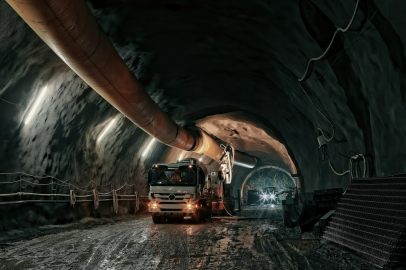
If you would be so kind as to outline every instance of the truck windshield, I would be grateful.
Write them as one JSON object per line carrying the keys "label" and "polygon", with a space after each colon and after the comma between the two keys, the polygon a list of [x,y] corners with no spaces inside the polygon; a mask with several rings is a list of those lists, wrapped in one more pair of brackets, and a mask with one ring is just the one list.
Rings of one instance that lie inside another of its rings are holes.
{"label": "truck windshield", "polygon": [[191,168],[187,166],[181,166],[178,168],[157,168],[152,171],[151,175],[150,184],[154,186],[166,186],[170,185],[171,186],[194,186],[196,183],[196,176],[195,169]]}

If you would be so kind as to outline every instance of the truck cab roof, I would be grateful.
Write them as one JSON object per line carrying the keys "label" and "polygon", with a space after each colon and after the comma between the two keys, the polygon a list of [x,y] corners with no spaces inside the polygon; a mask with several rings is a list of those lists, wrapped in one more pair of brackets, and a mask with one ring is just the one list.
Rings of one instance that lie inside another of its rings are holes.
{"label": "truck cab roof", "polygon": [[179,166],[190,165],[196,165],[200,167],[204,173],[207,178],[208,173],[207,169],[205,165],[205,164],[194,158],[187,158],[189,159],[179,160],[175,163],[159,163],[152,165],[155,166],[155,165],[162,166],[166,166],[169,168],[178,168]]}

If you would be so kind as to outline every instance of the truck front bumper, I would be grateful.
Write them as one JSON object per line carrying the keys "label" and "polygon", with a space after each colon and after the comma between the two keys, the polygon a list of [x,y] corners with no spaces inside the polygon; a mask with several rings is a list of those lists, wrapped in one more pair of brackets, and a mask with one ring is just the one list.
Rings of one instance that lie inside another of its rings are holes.
{"label": "truck front bumper", "polygon": [[161,203],[156,205],[156,207],[153,207],[153,203],[149,203],[149,212],[154,216],[179,216],[177,217],[185,216],[189,216],[193,215],[197,213],[198,209],[194,204],[190,208],[186,205],[188,204],[176,205]]}

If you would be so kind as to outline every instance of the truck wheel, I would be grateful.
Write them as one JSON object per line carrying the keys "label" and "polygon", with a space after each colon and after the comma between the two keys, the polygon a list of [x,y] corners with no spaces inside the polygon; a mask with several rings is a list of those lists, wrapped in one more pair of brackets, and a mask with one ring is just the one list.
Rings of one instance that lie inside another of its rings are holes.
{"label": "truck wheel", "polygon": [[152,216],[152,219],[155,224],[157,224],[161,223],[161,217],[159,216]]}
{"label": "truck wheel", "polygon": [[168,221],[172,223],[182,223],[184,219],[182,218],[184,217],[170,217],[172,218],[168,218]]}
{"label": "truck wheel", "polygon": [[202,218],[202,213],[199,209],[196,214],[192,216],[192,221],[195,223],[201,223],[203,219]]}
{"label": "truck wheel", "polygon": [[176,223],[183,223],[184,219],[183,217],[176,217],[175,220]]}

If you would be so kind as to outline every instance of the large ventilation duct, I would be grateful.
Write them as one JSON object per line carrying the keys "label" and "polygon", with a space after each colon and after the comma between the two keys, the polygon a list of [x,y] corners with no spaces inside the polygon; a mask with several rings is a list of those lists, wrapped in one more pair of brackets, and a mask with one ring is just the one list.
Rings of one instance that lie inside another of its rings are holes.
{"label": "large ventilation duct", "polygon": [[[192,151],[207,155],[218,162],[223,155],[223,151],[218,143],[202,131],[192,133],[178,125],[164,113],[143,88],[141,84],[128,68],[95,20],[87,4],[82,0],[6,0],[21,17],[58,56],[77,74],[90,86],[124,115],[142,129],[163,143],[173,147],[188,151]],[[250,162],[246,165],[252,167],[256,162],[253,157],[245,156]]]}

